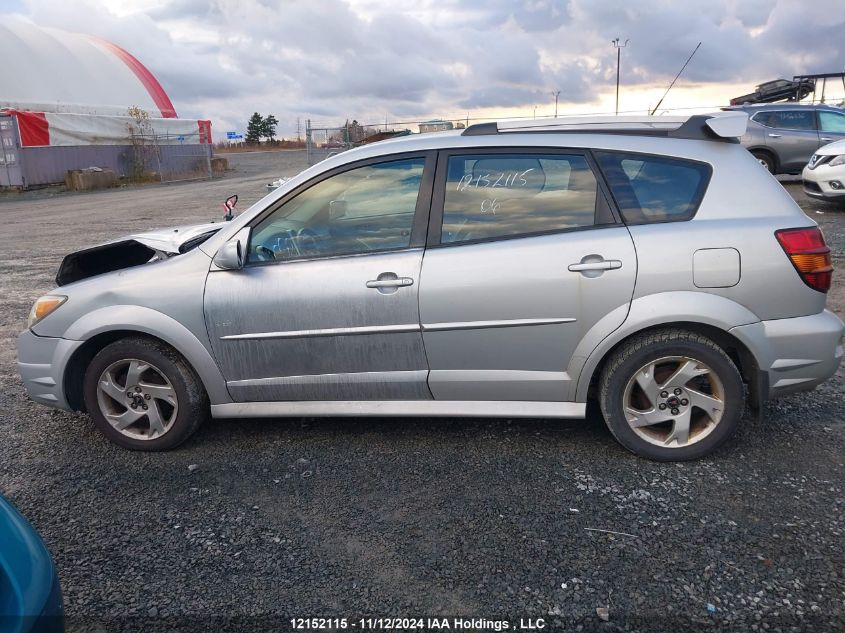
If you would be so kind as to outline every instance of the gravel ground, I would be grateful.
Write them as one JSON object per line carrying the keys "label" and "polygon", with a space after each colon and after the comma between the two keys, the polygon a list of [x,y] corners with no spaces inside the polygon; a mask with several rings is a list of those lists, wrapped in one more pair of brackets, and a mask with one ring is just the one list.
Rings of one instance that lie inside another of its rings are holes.
{"label": "gravel ground", "polygon": [[[99,240],[142,228],[207,219],[221,214],[219,204],[230,191],[241,194],[242,208],[262,195],[265,182],[295,172],[305,164],[301,153],[228,156],[237,170],[220,181],[73,195],[36,194],[0,201],[0,291],[5,299],[0,324],[0,490],[28,516],[53,552],[62,582],[70,631],[135,631],[188,629],[288,630],[287,617],[438,616],[509,619],[511,629],[542,617],[548,630],[620,631],[734,630],[751,631],[842,631],[845,627],[844,483],[845,475],[844,372],[817,390],[769,404],[764,422],[744,418],[736,440],[709,459],[687,464],[656,464],[630,456],[615,443],[601,421],[397,420],[212,421],[180,450],[164,454],[129,453],[109,444],[86,419],[29,403],[14,370],[15,340],[32,300],[49,289],[61,255]],[[795,183],[786,188],[824,229],[841,271],[845,264],[845,210],[804,199]],[[845,285],[839,275],[829,305],[845,315]],[[596,615],[600,607],[609,608],[607,623]]]}

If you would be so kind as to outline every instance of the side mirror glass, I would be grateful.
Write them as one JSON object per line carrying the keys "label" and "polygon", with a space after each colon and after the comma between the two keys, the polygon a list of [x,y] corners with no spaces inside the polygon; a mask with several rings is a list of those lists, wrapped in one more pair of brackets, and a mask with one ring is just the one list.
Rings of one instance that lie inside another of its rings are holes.
{"label": "side mirror glass", "polygon": [[224,208],[227,210],[223,217],[224,221],[230,221],[234,216],[233,212],[238,200],[238,196],[239,195],[235,194],[226,199],[224,203]]}
{"label": "side mirror glass", "polygon": [[239,270],[243,268],[245,261],[245,255],[249,237],[249,228],[247,227],[223,244],[214,257],[213,262],[220,270]]}

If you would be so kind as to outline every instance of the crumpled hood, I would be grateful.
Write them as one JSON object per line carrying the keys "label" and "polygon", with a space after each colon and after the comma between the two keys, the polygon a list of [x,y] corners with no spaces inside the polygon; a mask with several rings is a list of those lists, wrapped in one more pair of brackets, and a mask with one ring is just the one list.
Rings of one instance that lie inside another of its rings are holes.
{"label": "crumpled hood", "polygon": [[61,286],[98,275],[147,263],[154,260],[181,254],[197,246],[226,225],[225,221],[168,228],[130,235],[89,248],[78,251],[65,256],[59,268],[56,278],[57,285]]}
{"label": "crumpled hood", "polygon": [[169,254],[178,254],[185,251],[180,248],[192,240],[201,236],[208,237],[224,226],[226,222],[213,222],[204,224],[190,225],[155,230],[142,233],[133,234],[115,241],[134,240],[157,251]]}

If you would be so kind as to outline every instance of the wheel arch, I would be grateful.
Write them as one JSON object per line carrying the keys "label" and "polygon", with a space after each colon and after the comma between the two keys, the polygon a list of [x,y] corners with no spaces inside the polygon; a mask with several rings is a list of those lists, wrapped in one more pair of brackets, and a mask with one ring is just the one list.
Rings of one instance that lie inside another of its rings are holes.
{"label": "wheel arch", "polygon": [[75,410],[83,411],[82,385],[86,368],[95,355],[110,343],[129,337],[146,337],[160,342],[170,347],[180,354],[197,374],[212,404],[231,402],[222,374],[209,351],[197,337],[183,325],[166,315],[151,309],[134,306],[115,306],[94,311],[86,315],[69,327],[65,337],[85,342],[76,348],[65,363],[62,382],[67,403]]}
{"label": "wheel arch", "polygon": [[780,161],[776,152],[767,146],[755,146],[746,148],[752,155],[757,154],[764,154],[771,158],[774,167],[773,174],[778,174],[780,169]]}
{"label": "wheel arch", "polygon": [[757,379],[759,368],[756,357],[742,341],[727,331],[709,324],[692,321],[675,321],[648,326],[629,333],[614,344],[604,353],[593,370],[588,385],[587,398],[594,398],[601,375],[608,361],[616,351],[634,337],[651,332],[669,328],[680,329],[703,336],[711,340],[723,350],[731,359],[738,369],[743,379],[748,385],[752,404],[757,409],[760,396]]}
{"label": "wheel arch", "polygon": [[[608,359],[621,346],[633,337],[649,331],[668,328],[679,328],[708,337],[728,354],[749,386],[752,406],[758,406],[766,396],[758,381],[760,375],[758,357],[748,345],[729,331],[734,327],[759,322],[759,318],[743,306],[722,296],[698,292],[673,292],[651,295],[634,300],[624,323],[618,328],[609,332],[601,332],[601,322],[584,339],[576,352],[575,360],[582,348],[585,352],[580,359],[583,363],[580,368],[572,366],[570,374],[578,376],[573,400],[585,403],[595,392],[595,386]],[[604,333],[603,339],[595,340]]]}

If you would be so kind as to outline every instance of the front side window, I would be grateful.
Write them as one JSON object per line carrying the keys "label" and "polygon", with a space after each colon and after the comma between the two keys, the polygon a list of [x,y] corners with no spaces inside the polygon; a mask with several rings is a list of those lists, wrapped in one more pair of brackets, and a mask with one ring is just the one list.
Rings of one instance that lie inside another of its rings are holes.
{"label": "front side window", "polygon": [[409,248],[415,211],[425,163],[424,158],[413,158],[359,167],[330,177],[312,186],[285,203],[253,228],[247,261],[254,262],[335,256]]}
{"label": "front side window", "polygon": [[815,112],[808,110],[780,110],[778,111],[766,111],[758,113],[753,116],[753,120],[767,127],[781,129],[808,131],[816,131]]}
{"label": "front side window", "polygon": [[845,133],[845,114],[827,111],[819,111],[819,118],[821,131],[826,132]]}
{"label": "front side window", "polygon": [[474,154],[449,157],[441,238],[441,243],[453,243],[562,230],[594,225],[596,215],[597,181],[585,157],[581,155],[550,154]]}
{"label": "front side window", "polygon": [[710,178],[711,168],[703,163],[674,158],[612,152],[595,152],[599,164],[607,177],[608,183],[626,222],[637,224],[691,219],[697,210]]}

